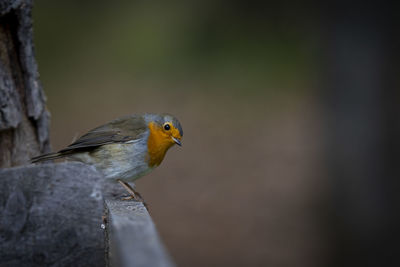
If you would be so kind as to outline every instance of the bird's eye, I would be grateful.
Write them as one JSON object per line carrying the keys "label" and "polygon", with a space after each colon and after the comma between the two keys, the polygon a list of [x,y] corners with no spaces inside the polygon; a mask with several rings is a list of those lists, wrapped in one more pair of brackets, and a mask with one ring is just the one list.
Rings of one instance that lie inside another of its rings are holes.
{"label": "bird's eye", "polygon": [[169,129],[170,131],[170,125],[168,123],[164,125],[164,129],[168,131]]}

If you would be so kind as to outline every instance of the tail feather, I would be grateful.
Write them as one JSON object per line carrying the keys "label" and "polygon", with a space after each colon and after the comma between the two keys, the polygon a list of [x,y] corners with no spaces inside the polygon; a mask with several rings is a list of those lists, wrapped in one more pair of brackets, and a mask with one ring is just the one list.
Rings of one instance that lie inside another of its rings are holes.
{"label": "tail feather", "polygon": [[56,152],[58,153],[51,153],[45,154],[35,157],[34,156],[31,160],[31,163],[35,163],[40,162],[53,160],[64,157],[66,155]]}

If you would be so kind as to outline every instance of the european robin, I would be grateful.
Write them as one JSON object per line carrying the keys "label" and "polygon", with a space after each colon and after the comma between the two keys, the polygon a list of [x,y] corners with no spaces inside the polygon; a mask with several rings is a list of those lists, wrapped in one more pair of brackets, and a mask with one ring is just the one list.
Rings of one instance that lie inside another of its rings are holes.
{"label": "european robin", "polygon": [[169,148],[176,144],[181,146],[181,141],[183,134],[182,128],[179,122],[174,116],[167,114],[148,114],[136,115],[123,116],[91,130],[87,133],[65,148],[55,153],[45,154],[32,159],[33,163],[61,158],[65,158],[78,161],[95,166],[106,178],[114,179],[121,183],[135,200],[142,200],[139,194],[133,190],[131,186],[121,179],[133,181],[147,174],[160,164]]}

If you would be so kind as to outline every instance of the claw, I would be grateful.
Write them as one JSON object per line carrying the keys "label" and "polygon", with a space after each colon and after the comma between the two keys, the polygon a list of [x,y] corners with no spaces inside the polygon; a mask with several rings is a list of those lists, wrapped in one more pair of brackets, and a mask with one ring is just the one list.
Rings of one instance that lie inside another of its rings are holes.
{"label": "claw", "polygon": [[123,181],[119,179],[117,181],[127,190],[130,195],[126,197],[122,198],[122,200],[134,200],[140,202],[142,202],[144,206],[148,209],[148,207],[142,196],[136,191],[126,182]]}
{"label": "claw", "polygon": [[135,201],[135,198],[134,197],[130,195],[131,196],[124,197],[121,199],[125,201],[134,199]]}

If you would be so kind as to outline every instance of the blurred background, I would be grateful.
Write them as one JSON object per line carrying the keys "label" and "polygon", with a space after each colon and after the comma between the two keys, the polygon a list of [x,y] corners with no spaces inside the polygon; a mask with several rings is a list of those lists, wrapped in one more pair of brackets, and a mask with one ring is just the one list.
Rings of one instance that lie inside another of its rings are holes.
{"label": "blurred background", "polygon": [[167,112],[178,116],[184,128],[183,147],[173,147],[159,168],[135,185],[149,204],[151,214],[166,246],[179,266],[329,266],[338,266],[382,262],[383,258],[392,263],[397,250],[388,239],[394,240],[393,230],[399,221],[394,203],[399,203],[396,191],[399,171],[396,167],[399,130],[396,68],[392,68],[398,48],[395,38],[396,9],[376,3],[359,5],[332,1],[323,6],[312,1],[184,1],[62,1],[36,0],[34,8],[34,33],[36,54],[42,83],[48,99],[47,104],[52,116],[51,137],[53,150],[60,149],[88,130],[122,115],[145,112]]}

